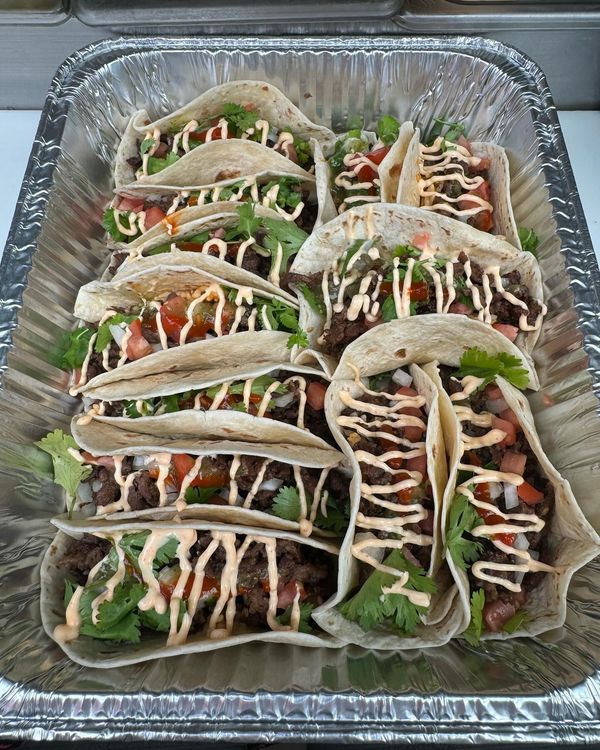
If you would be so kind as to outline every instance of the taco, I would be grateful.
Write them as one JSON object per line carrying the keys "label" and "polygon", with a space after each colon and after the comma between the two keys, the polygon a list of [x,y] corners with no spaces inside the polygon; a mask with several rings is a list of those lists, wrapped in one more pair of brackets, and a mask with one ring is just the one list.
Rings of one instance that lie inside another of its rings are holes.
{"label": "taco", "polygon": [[327,160],[330,173],[330,188],[333,201],[339,213],[366,203],[393,203],[398,199],[399,179],[404,158],[413,133],[411,123],[401,126],[395,118],[388,115],[378,120],[376,132],[356,130],[349,131],[335,142],[333,153]]}
{"label": "taco", "polygon": [[131,244],[118,249],[112,264],[113,270],[118,263],[117,277],[134,272],[139,259],[146,257],[170,256],[179,258],[184,264],[191,254],[212,256],[249,272],[279,288],[284,285],[291,260],[309,236],[292,222],[282,219],[271,209],[239,203],[218,203],[210,206],[190,208],[179,213],[181,222],[166,229],[161,225]]}
{"label": "taco", "polygon": [[335,593],[338,554],[335,545],[281,531],[184,521],[175,524],[146,522],[108,524],[100,528],[56,524],[62,527],[43,560],[41,571],[41,610],[44,629],[72,660],[87,666],[110,668],[175,655],[204,652],[254,641],[287,643],[313,647],[342,645],[321,632],[311,619],[311,612]]}
{"label": "taco", "polygon": [[465,137],[465,126],[436,119],[430,133],[421,140],[421,132],[410,123],[405,123],[410,140],[403,162],[397,202],[458,220],[484,232],[504,236],[513,246],[522,249],[511,205],[509,164],[505,150],[496,144],[481,142],[469,142]]}
{"label": "taco", "polygon": [[278,426],[262,441],[249,441],[243,430],[235,432],[235,420],[203,431],[199,420],[188,414],[182,421],[173,415],[155,419],[153,424],[135,425],[135,431],[128,431],[116,423],[79,424],[75,418],[72,424],[72,437],[56,429],[36,444],[61,463],[54,477],[57,484],[64,486],[64,475],[79,478],[79,483],[72,497],[67,497],[67,511],[85,517],[93,516],[118,520],[148,516],[156,521],[175,516],[290,530],[309,536],[313,533],[343,536],[348,526],[350,500],[349,487],[351,476],[344,472],[342,454],[328,446],[297,444],[293,432]]}
{"label": "taco", "polygon": [[[288,345],[292,345],[298,338],[305,339],[298,328],[298,310],[291,297],[267,282],[263,282],[253,275],[210,256],[191,254],[184,264],[169,256],[145,258],[137,262],[135,271],[112,282],[91,282],[80,289],[75,306],[75,316],[87,323],[71,333],[67,349],[62,359],[63,366],[75,370],[71,390],[73,396],[102,373],[111,373],[104,378],[104,382],[139,377],[129,369],[131,362],[148,358],[145,371],[168,369],[171,364],[169,350],[175,347],[195,346],[202,357],[211,358],[212,341],[226,336],[239,335],[245,331],[260,331],[261,337],[255,340],[265,346],[278,345],[281,332],[291,334]],[[226,269],[228,281],[223,281]]]}
{"label": "taco", "polygon": [[338,360],[345,347],[369,329],[393,319],[432,313],[458,315],[480,320],[503,334],[527,353],[531,352],[539,335],[546,308],[542,301],[543,291],[539,267],[533,255],[519,251],[503,240],[484,234],[452,220],[413,208],[380,204],[352,209],[312,234],[296,257],[291,269],[290,284],[299,292],[301,304],[300,324],[309,334],[309,346]]}
{"label": "taco", "polygon": [[[310,138],[326,145],[333,141],[333,133],[327,128],[314,124],[279,90],[267,83],[255,81],[236,81],[212,88],[188,104],[161,119],[151,122],[145,109],[135,113],[130,122],[119,147],[115,169],[115,182],[118,189],[136,180],[149,184],[187,186],[205,185],[229,179],[252,175],[273,169],[280,173],[294,174],[304,177],[315,167]],[[249,150],[235,149],[239,160],[231,159],[231,151],[225,142],[232,139],[243,141]],[[212,155],[214,147],[222,140],[223,144],[219,150],[228,157],[220,160]],[[205,158],[214,166],[214,175],[204,171]],[[271,158],[263,152],[273,151]],[[179,170],[173,172],[175,164]]]}
{"label": "taco", "polygon": [[[358,563],[359,573],[357,583],[349,592],[341,591],[331,607],[316,617],[321,627],[342,640],[367,647],[392,650],[443,645],[462,624],[462,612],[452,606],[457,591],[447,566],[442,563],[441,521],[443,492],[447,479],[437,388],[418,365],[390,370],[383,364],[365,370],[361,357],[346,360],[353,377],[333,380],[327,395],[327,411],[331,427],[352,463],[360,485],[359,507],[353,519],[354,534],[349,551],[351,558]],[[380,353],[383,361],[388,359],[382,345]],[[340,563],[346,566],[345,555],[343,549]]]}

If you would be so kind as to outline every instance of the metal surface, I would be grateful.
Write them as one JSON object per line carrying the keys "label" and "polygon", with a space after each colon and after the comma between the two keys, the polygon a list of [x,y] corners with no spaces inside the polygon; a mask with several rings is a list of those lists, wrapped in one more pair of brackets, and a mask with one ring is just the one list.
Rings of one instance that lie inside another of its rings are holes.
{"label": "metal surface", "polygon": [[400,10],[404,0],[327,0],[298,3],[293,0],[258,0],[252,3],[250,16],[247,0],[235,0],[225,3],[214,0],[177,0],[166,3],[162,0],[131,0],[125,5],[119,0],[72,0],[73,14],[86,25],[116,28],[124,30],[150,26],[189,30],[190,25],[217,22],[232,24],[249,24],[293,21],[302,23],[308,18],[314,21],[388,18]]}
{"label": "metal surface", "polygon": [[0,24],[59,24],[67,20],[68,13],[66,0],[3,0],[0,6]]}
{"label": "metal surface", "polygon": [[111,190],[111,166],[120,134],[132,110],[147,104],[152,117],[173,109],[210,85],[237,78],[263,78],[283,88],[314,120],[341,130],[358,113],[370,125],[382,111],[428,123],[433,115],[466,118],[472,138],[497,140],[509,149],[517,223],[535,228],[541,239],[540,258],[550,312],[536,353],[544,390],[531,399],[545,450],[568,479],[590,520],[600,527],[600,509],[595,499],[600,480],[600,421],[592,386],[600,392],[600,276],[545,77],[528,58],[495,42],[478,39],[307,39],[291,43],[289,39],[136,39],[96,44],[70,58],[57,73],[43,114],[2,265],[0,277],[0,364],[4,375],[0,395],[0,539],[0,723],[6,736],[238,740],[274,739],[347,741],[386,740],[459,742],[540,741],[579,742],[596,737],[600,727],[600,593],[598,560],[576,575],[571,587],[566,627],[538,639],[490,643],[476,650],[457,644],[422,653],[378,654],[351,647],[335,652],[263,645],[212,652],[199,659],[174,659],[115,670],[89,670],[70,663],[42,633],[38,609],[39,561],[53,534],[48,522],[63,500],[32,453],[30,442],[56,426],[66,427],[77,402],[64,394],[65,375],[48,363],[62,331],[72,325],[71,309],[78,287],[98,274],[106,254],[98,221]]}

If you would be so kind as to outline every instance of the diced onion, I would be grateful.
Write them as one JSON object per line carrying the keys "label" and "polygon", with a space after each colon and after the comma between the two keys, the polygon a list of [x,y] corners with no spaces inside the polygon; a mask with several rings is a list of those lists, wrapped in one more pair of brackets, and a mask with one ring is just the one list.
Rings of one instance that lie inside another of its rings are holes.
{"label": "diced onion", "polygon": [[125,335],[125,329],[118,325],[114,324],[110,324],[109,327],[110,332],[114,340],[119,347],[121,347],[122,342]]}
{"label": "diced onion", "polygon": [[[79,500],[83,503],[87,503],[92,502],[92,488],[89,482],[82,482],[79,486],[77,492]],[[96,482],[93,483],[96,484]]]}
{"label": "diced onion", "polygon": [[159,343],[153,343],[152,342],[151,347],[154,353],[155,352],[161,351],[163,350],[161,344]]}
{"label": "diced onion", "polygon": [[521,584],[525,575],[525,572],[521,571],[517,571],[514,575],[515,576],[515,580],[514,582],[519,585]]}
{"label": "diced onion", "polygon": [[153,460],[149,456],[145,455],[137,455],[134,456],[132,465],[134,470],[138,470],[142,469],[148,465]]}
{"label": "diced onion", "polygon": [[169,504],[171,504],[175,502],[179,495],[179,492],[176,490],[167,490],[166,495]]}
{"label": "diced onion", "polygon": [[528,550],[529,546],[529,541],[524,533],[517,533],[513,545],[515,549],[522,551]]}
{"label": "diced onion", "polygon": [[539,560],[539,552],[536,550],[528,550],[529,552],[530,557],[535,560]]}
{"label": "diced onion", "polygon": [[495,414],[499,414],[508,408],[506,401],[502,398],[498,399],[488,399],[486,403],[488,409],[491,413]]}
{"label": "diced onion", "polygon": [[99,480],[94,480],[91,486],[91,491],[95,493],[99,492],[103,486],[103,482]]}
{"label": "diced onion", "polygon": [[83,410],[84,414],[88,412],[93,403],[95,403],[95,399],[87,396],[84,396],[82,399]]}
{"label": "diced onion", "polygon": [[489,490],[490,498],[493,500],[497,499],[501,495],[503,491],[502,485],[497,482],[489,482],[488,487],[489,485]]}
{"label": "diced onion", "polygon": [[293,402],[295,395],[293,391],[290,391],[286,393],[273,399],[274,404],[279,408],[285,408]]}
{"label": "diced onion", "polygon": [[393,373],[392,378],[393,382],[401,386],[408,387],[412,386],[413,379],[410,375],[401,368],[399,368]]}
{"label": "diced onion", "polygon": [[505,504],[506,510],[510,510],[516,507],[518,507],[519,503],[517,488],[516,486],[508,483],[504,483],[504,492]]}
{"label": "diced onion", "polygon": [[275,478],[271,478],[262,482],[259,486],[258,491],[273,491],[278,490],[281,485],[283,484],[283,480]]}

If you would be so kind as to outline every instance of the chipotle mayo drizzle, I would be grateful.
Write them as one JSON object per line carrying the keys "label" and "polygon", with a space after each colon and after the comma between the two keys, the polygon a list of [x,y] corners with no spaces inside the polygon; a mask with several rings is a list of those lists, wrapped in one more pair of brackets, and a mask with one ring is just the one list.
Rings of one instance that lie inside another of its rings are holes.
{"label": "chipotle mayo drizzle", "polygon": [[[334,184],[338,187],[343,189],[347,193],[343,202],[338,209],[338,213],[342,213],[351,205],[358,202],[371,203],[380,201],[380,180],[378,177],[371,180],[360,181],[359,175],[361,168],[366,166],[375,171],[379,175],[379,166],[368,158],[368,154],[356,153],[349,153],[344,156],[343,163],[346,168],[346,170],[339,173],[334,180]],[[352,192],[359,190],[369,190],[373,188],[376,188],[376,195],[353,195]],[[378,142],[373,146],[371,150],[375,150],[383,145]]]}
{"label": "chipotle mayo drizzle", "polygon": [[[507,554],[515,556],[519,562],[513,563],[502,563],[483,561],[477,561],[471,567],[471,571],[476,578],[499,585],[513,592],[521,592],[521,584],[513,582],[502,577],[491,575],[490,572],[526,573],[539,571],[556,572],[553,567],[534,559],[528,550],[519,550],[494,537],[500,534],[539,532],[544,528],[546,522],[534,513],[526,513],[504,512],[492,502],[478,500],[468,485],[475,484],[508,484],[517,487],[524,483],[524,478],[517,474],[495,470],[460,462],[457,469],[474,474],[471,478],[456,486],[455,492],[465,497],[474,506],[501,518],[503,522],[489,524],[485,522],[475,528],[470,532],[472,536],[488,538],[496,548]],[[467,451],[499,444],[505,439],[507,433],[498,429],[492,429],[480,437],[471,437],[465,434],[462,428],[463,422],[469,422],[480,427],[491,427],[493,414],[485,412],[477,414],[464,404],[453,404],[460,429],[460,451],[462,456]],[[466,376],[460,380],[462,390],[449,396],[452,402],[459,402],[469,398],[485,380],[474,376]]]}

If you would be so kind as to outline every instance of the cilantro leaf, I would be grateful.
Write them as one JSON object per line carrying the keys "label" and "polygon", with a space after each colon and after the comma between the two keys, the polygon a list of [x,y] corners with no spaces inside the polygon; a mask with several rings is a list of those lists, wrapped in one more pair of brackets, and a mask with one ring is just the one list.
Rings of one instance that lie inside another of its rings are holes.
{"label": "cilantro leaf", "polygon": [[360,130],[350,130],[346,136],[336,141],[333,155],[327,160],[335,175],[344,168],[344,157],[349,153],[364,153],[368,148],[368,144],[362,139]]}
{"label": "cilantro leaf", "polygon": [[[307,633],[312,633],[313,629],[310,623],[312,610],[314,609],[314,605],[308,602],[299,602],[300,614],[300,619],[298,627],[298,632]],[[276,620],[282,625],[290,625],[293,605],[290,604],[282,614],[276,617]]]}
{"label": "cilantro leaf", "polygon": [[[123,234],[117,225],[115,215],[115,208],[109,207],[104,211],[101,225],[110,236],[117,242],[127,242],[132,240],[134,238]],[[131,212],[127,211],[128,212],[120,212],[119,221],[125,228],[130,229],[130,223],[129,218]]]}
{"label": "cilantro leaf", "polygon": [[158,158],[151,155],[148,159],[147,171],[149,175],[155,174],[176,163],[181,158],[170,150],[164,158]]}
{"label": "cilantro leaf", "polygon": [[[268,387],[274,383],[276,379],[269,375],[265,374],[253,379],[251,389],[251,393],[257,395],[264,396]],[[228,394],[233,395],[242,395],[243,393],[246,381],[242,380],[231,383],[228,387]],[[221,388],[221,384],[210,387],[206,391],[206,395],[213,400]],[[282,383],[275,389],[274,393],[286,393],[287,387]]]}
{"label": "cilantro leaf", "polygon": [[299,491],[296,486],[284,485],[279,490],[273,501],[272,510],[275,515],[285,520],[298,521],[301,511]]}
{"label": "cilantro leaf", "polygon": [[469,626],[461,635],[472,646],[476,646],[479,644],[483,627],[483,608],[485,604],[485,592],[482,588],[472,593],[471,598],[471,618]]}
{"label": "cilantro leaf", "polygon": [[279,186],[275,203],[282,208],[286,208],[295,209],[302,200],[302,193],[300,188],[301,182],[298,178],[288,177],[281,177],[260,186],[260,192],[263,199],[273,187],[277,185]]}
{"label": "cilantro leaf", "polygon": [[390,372],[384,372],[377,375],[371,376],[368,379],[368,386],[370,390],[377,391],[388,391],[388,389],[391,385],[392,381]]}
{"label": "cilantro leaf", "polygon": [[357,239],[349,246],[340,260],[341,260],[340,276],[344,276],[346,273],[351,260],[363,247],[365,244],[366,240],[362,239]]}
{"label": "cilantro leaf", "polygon": [[386,297],[383,304],[381,308],[381,316],[384,322],[386,323],[391,321],[397,319],[397,315],[394,297],[391,293],[390,295]]}
{"label": "cilantro leaf", "polygon": [[[124,535],[119,543],[125,554],[134,567],[138,570],[139,566],[138,561],[139,555],[142,551],[150,531],[145,531]],[[154,569],[158,570],[166,565],[176,557],[176,552],[178,545],[178,541],[176,537],[172,536],[165,539],[159,548],[155,556],[153,564]]]}
{"label": "cilantro leaf", "polygon": [[442,118],[435,118],[432,126],[424,142],[429,146],[433,144],[437,137],[443,135],[444,139],[454,143],[464,134],[466,129],[464,125],[456,122],[448,121]]}
{"label": "cilantro leaf", "polygon": [[376,128],[377,136],[385,145],[390,146],[397,140],[399,134],[400,124],[393,116],[385,115],[378,120]]}
{"label": "cilantro leaf", "polygon": [[238,227],[235,227],[227,232],[225,238],[228,242],[231,239],[236,239],[240,233],[247,238],[255,237],[261,225],[261,219],[255,216],[253,204],[249,203],[245,203],[236,209],[238,214],[239,220]]}
{"label": "cilantro leaf", "polygon": [[502,626],[502,630],[507,633],[512,634],[521,629],[523,625],[527,622],[528,618],[528,614],[526,610],[520,609]]}
{"label": "cilantro leaf", "polygon": [[278,330],[281,328],[290,332],[295,332],[298,328],[298,314],[296,310],[281,300],[275,298],[267,299],[254,297],[254,301],[259,311],[261,319],[264,311],[272,330]]}
{"label": "cilantro leaf", "polygon": [[219,487],[187,487],[185,494],[185,502],[188,504],[201,504],[208,503],[223,488]]}
{"label": "cilantro leaf", "polygon": [[465,539],[463,535],[483,523],[481,518],[466,496],[458,493],[454,496],[450,510],[446,548],[457,566],[463,570],[467,570],[470,563],[478,559],[482,549],[481,543]]}
{"label": "cilantro leaf", "polygon": [[421,251],[417,248],[409,244],[410,245],[400,245],[396,246],[392,252],[392,258],[397,257],[403,261],[407,262],[409,258],[413,258],[418,261],[421,257]]}
{"label": "cilantro leaf", "polygon": [[[297,486],[283,485],[273,500],[272,513],[285,520],[298,521],[301,514],[301,509],[299,491]],[[323,530],[330,531],[338,535],[343,533],[347,529],[349,521],[349,515],[345,510],[340,508],[335,500],[329,496],[327,503],[327,516],[323,515],[320,508],[315,519],[315,526]],[[307,494],[307,514],[310,514],[313,498]]]}
{"label": "cilantro leaf", "polygon": [[[166,612],[162,614],[158,614],[154,609],[147,610],[139,612],[139,618],[142,626],[149,629],[160,632],[169,632],[170,628],[170,608],[167,608]],[[178,626],[180,626],[186,610],[186,606],[183,600],[181,600],[178,618]]]}
{"label": "cilantro leaf", "polygon": [[152,400],[144,400],[140,402],[135,400],[123,401],[123,411],[126,417],[133,419],[145,416],[151,416],[154,414],[155,408],[154,404]]}
{"label": "cilantro leaf", "polygon": [[262,245],[271,251],[273,260],[278,249],[278,245],[281,245],[283,255],[281,263],[281,268],[287,270],[290,258],[298,252],[309,235],[293,222],[275,219],[265,218],[262,222],[264,226],[267,230],[267,234],[263,240]]}
{"label": "cilantro leaf", "polygon": [[523,389],[527,387],[529,379],[527,370],[523,366],[522,360],[518,357],[502,352],[494,356],[478,348],[471,348],[461,356],[459,369],[454,375],[460,378],[470,375],[485,379],[480,387],[483,388],[498,376],[502,377],[518,388]]}
{"label": "cilantro leaf", "polygon": [[79,447],[71,435],[65,435],[60,429],[56,429],[34,444],[50,455],[52,460],[55,482],[65,489],[67,495],[69,516],[71,515],[76,493],[80,483],[84,481],[92,474],[91,466],[86,466],[81,463],[69,453],[69,447],[78,451]]}
{"label": "cilantro leaf", "polygon": [[293,143],[294,148],[296,152],[298,163],[301,167],[305,168],[311,165],[313,161],[313,156],[310,141],[295,137]]}
{"label": "cilantro leaf", "polygon": [[295,345],[301,348],[305,348],[309,346],[309,341],[307,333],[303,329],[298,329],[290,335],[287,341],[287,349],[292,349]]}
{"label": "cilantro leaf", "polygon": [[340,506],[332,497],[328,497],[326,505],[327,515],[322,514],[320,507],[317,513],[315,520],[315,526],[322,530],[331,532],[337,536],[342,536],[348,528],[349,520],[349,509],[348,505],[344,505]]}
{"label": "cilantro leaf", "polygon": [[322,293],[320,287],[316,290],[312,288],[306,282],[302,282],[297,285],[298,290],[301,292],[310,308],[317,314],[322,317],[324,317],[326,313],[325,305],[322,297]]}
{"label": "cilantro leaf", "polygon": [[140,145],[140,156],[146,154],[156,143],[155,139],[151,138],[147,138],[142,141]]}
{"label": "cilantro leaf", "polygon": [[[412,604],[407,597],[400,594],[382,594],[382,588],[391,586],[397,579],[395,576],[375,569],[356,594],[340,606],[340,611],[347,619],[357,622],[364,631],[370,630],[379,624],[387,622],[405,635],[412,635],[419,623],[421,615],[425,614],[426,608]],[[400,550],[393,550],[383,562],[387,565],[410,574],[405,587],[409,589],[429,593],[436,593],[436,583],[428,577],[425,571],[409,562]]]}
{"label": "cilantro leaf", "polygon": [[[259,113],[254,110],[247,110],[244,106],[233,103],[225,103],[222,108],[223,116],[231,127],[236,131],[236,135],[241,135],[251,128],[255,128],[256,122],[259,118]],[[254,134],[258,136],[259,141],[262,133]]]}
{"label": "cilantro leaf", "polygon": [[80,327],[71,332],[66,342],[67,346],[60,360],[61,369],[76,369],[82,365],[87,355],[90,341],[94,333],[93,329],[86,327]]}
{"label": "cilantro leaf", "polygon": [[111,325],[119,325],[123,323],[129,324],[139,317],[136,315],[127,315],[120,313],[119,312],[101,324],[98,329],[98,334],[94,346],[94,351],[97,353],[102,353],[106,347],[110,344],[113,338],[110,328]]}
{"label": "cilantro leaf", "polygon": [[98,610],[98,621],[96,627],[103,631],[113,628],[128,614],[136,608],[138,603],[146,593],[146,586],[138,582],[132,577],[128,577],[115,588],[112,599],[106,601],[101,604]]}
{"label": "cilantro leaf", "polygon": [[196,396],[196,392],[192,390],[179,394],[173,394],[162,396],[160,400],[164,413],[172,413],[180,411],[180,405],[183,403]]}
{"label": "cilantro leaf", "polygon": [[529,252],[537,258],[537,248],[539,244],[539,238],[533,229],[528,229],[524,227],[519,227],[518,232],[519,240],[521,244],[523,251]]}

